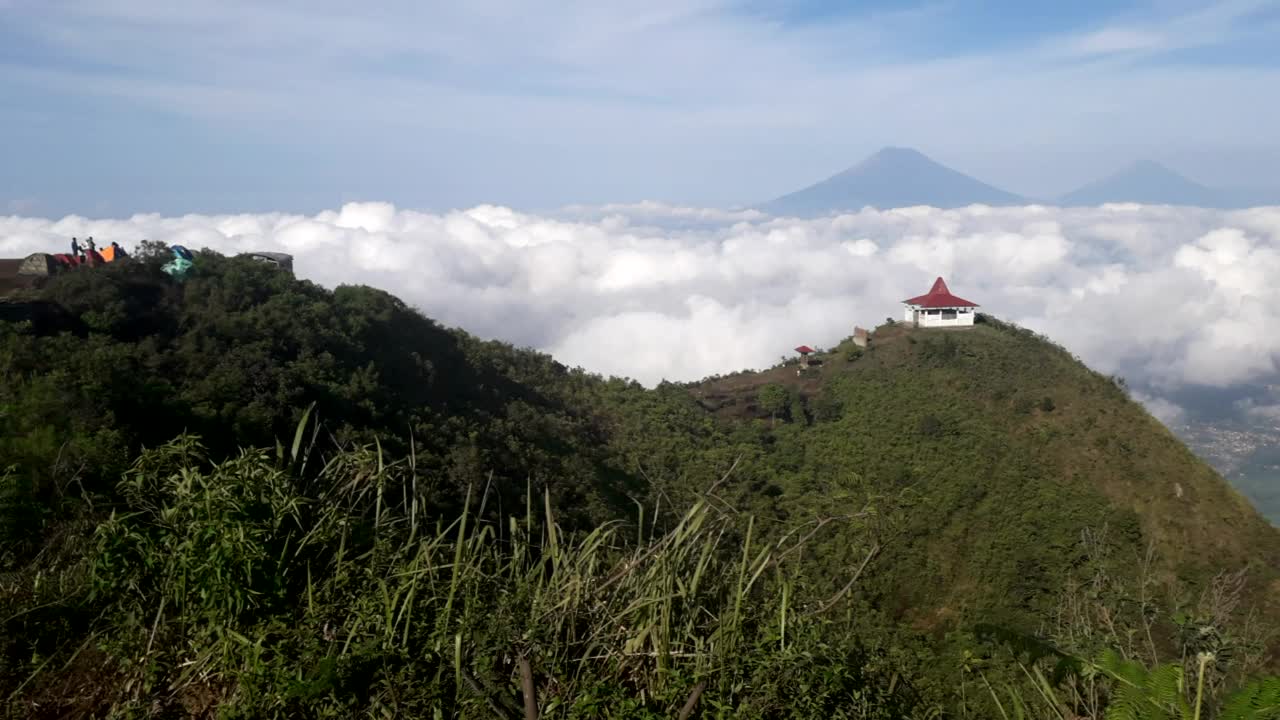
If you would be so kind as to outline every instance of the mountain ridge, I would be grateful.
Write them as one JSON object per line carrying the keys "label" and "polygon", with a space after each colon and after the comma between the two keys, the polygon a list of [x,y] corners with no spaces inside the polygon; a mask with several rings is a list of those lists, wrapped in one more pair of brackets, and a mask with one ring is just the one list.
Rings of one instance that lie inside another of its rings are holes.
{"label": "mountain ridge", "polygon": [[1230,204],[1224,193],[1191,180],[1164,165],[1151,160],[1143,159],[1134,162],[1113,173],[1086,184],[1058,198],[1058,202],[1065,206],[1089,206],[1110,203],[1132,202],[1146,204],[1165,204],[1217,208]]}
{"label": "mountain ridge", "polygon": [[974,204],[1013,205],[1025,203],[1025,199],[985,183],[938,163],[919,151],[911,148],[890,146],[881,149],[859,163],[808,187],[779,197],[760,206],[763,211],[773,214],[805,216],[819,215],[841,210],[855,211],[867,206],[883,209],[916,205],[929,205],[946,208],[961,207]]}
{"label": "mountain ridge", "polygon": [[886,146],[861,161],[821,181],[752,207],[775,216],[813,217],[844,211],[854,212],[865,207],[887,209],[917,205],[951,209],[977,204],[995,206],[1042,204],[1066,207],[1095,206],[1112,203],[1134,203],[1232,209],[1274,204],[1280,200],[1260,190],[1215,188],[1196,182],[1160,163],[1147,159],[1136,160],[1117,170],[1052,199],[1038,199],[1004,190],[941,164],[914,148]]}
{"label": "mountain ridge", "polygon": [[[1280,613],[1280,605],[1266,594],[1280,588],[1280,530],[1269,524],[1254,506],[1112,380],[1086,368],[1065,351],[1033,333],[984,315],[979,325],[966,331],[915,330],[896,323],[876,328],[865,352],[848,340],[820,357],[822,365],[797,375],[790,366],[760,373],[741,373],[692,386],[691,391],[703,406],[727,420],[751,423],[770,418],[766,386],[787,387],[789,400],[779,404],[790,420],[775,432],[797,457],[826,457],[813,465],[815,477],[847,474],[861,479],[832,484],[847,492],[865,482],[884,493],[895,487],[912,487],[926,498],[951,498],[937,505],[923,500],[905,535],[914,549],[894,561],[904,572],[889,588],[910,586],[909,577],[938,572],[928,593],[903,600],[911,622],[930,626],[959,607],[983,606],[999,613],[1014,611],[1007,604],[971,595],[958,577],[985,577],[990,582],[1033,595],[1025,576],[996,579],[1013,567],[1047,567],[1048,558],[1023,556],[997,529],[977,530],[1001,516],[1009,531],[1056,545],[1068,542],[1092,525],[1109,525],[1116,541],[1139,555],[1148,541],[1162,548],[1159,564],[1168,577],[1211,572],[1222,562],[1247,565],[1257,552],[1278,554],[1255,580],[1252,598]],[[1225,543],[1219,528],[1224,521],[1241,530],[1242,537]],[[990,566],[983,559],[1005,552],[1013,553]],[[933,604],[930,592],[947,599]]]}

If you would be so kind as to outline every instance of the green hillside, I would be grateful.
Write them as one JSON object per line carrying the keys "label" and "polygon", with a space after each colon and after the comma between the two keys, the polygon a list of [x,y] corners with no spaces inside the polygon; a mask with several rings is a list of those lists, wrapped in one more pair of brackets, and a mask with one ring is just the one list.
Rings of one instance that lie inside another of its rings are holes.
{"label": "green hillside", "polygon": [[327,439],[342,447],[381,441],[389,455],[399,457],[414,451],[421,469],[439,477],[435,503],[459,502],[466,488],[494,474],[495,488],[548,487],[579,522],[615,515],[624,479],[609,471],[594,422],[572,400],[584,378],[545,357],[441,327],[385,292],[366,287],[342,287],[332,292],[251,261],[202,253],[197,271],[182,285],[171,284],[155,268],[167,254],[158,252],[131,264],[63,275],[27,299],[30,306],[66,309],[63,313],[40,312],[27,321],[0,325],[5,349],[1,446],[39,491],[49,491],[57,468],[75,466],[79,482],[92,492],[113,484],[141,447],[159,444],[184,431],[198,434],[218,458],[244,447],[265,447],[290,436],[305,409],[313,402]]}
{"label": "green hillside", "polygon": [[[987,318],[985,323],[966,331],[913,330],[891,324],[878,329],[865,353],[849,344],[827,355],[823,364],[799,378],[791,367],[696,384],[692,393],[721,418],[770,423],[759,399],[770,385],[787,389],[786,421],[771,428],[770,461],[784,500],[805,505],[821,499],[895,495],[902,499],[905,516],[886,593],[922,628],[960,614],[1036,610],[1059,584],[1062,561],[1086,529],[1106,529],[1109,544],[1121,559],[1139,558],[1148,544],[1158,547],[1161,580],[1206,578],[1225,567],[1248,568],[1256,600],[1275,602],[1274,579],[1280,571],[1280,534],[1243,498],[1110,379],[1088,370],[1066,351],[1026,331]],[[905,578],[929,578],[927,583],[907,582]]]}
{"label": "green hillside", "polygon": [[1280,686],[1245,682],[1280,665],[1280,533],[1112,382],[1042,338],[992,320],[965,332],[877,328],[866,351],[846,342],[801,376],[793,366],[653,389],[564,367],[549,357],[441,327],[386,293],[362,286],[326,290],[264,265],[202,252],[183,284],[161,274],[162,248],[150,248],[130,263],[66,274],[8,299],[0,333],[0,691],[13,717],[352,717],[514,717],[533,708],[548,717],[778,717],[1100,717],[1133,701],[1171,718],[1202,680],[1210,718],[1234,695],[1259,705]]}

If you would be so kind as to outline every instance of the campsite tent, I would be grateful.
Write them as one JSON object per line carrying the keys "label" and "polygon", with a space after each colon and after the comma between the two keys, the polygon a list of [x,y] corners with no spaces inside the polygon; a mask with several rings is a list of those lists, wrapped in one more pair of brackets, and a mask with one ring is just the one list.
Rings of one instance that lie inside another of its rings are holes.
{"label": "campsite tent", "polygon": [[293,256],[288,254],[275,252],[251,252],[242,254],[243,257],[248,257],[255,260],[268,263],[285,270],[292,272],[293,268]]}
{"label": "campsite tent", "polygon": [[117,251],[118,245],[109,245],[98,251],[103,261],[110,263],[127,257],[127,253],[121,247]]}
{"label": "campsite tent", "polygon": [[176,257],[171,261],[162,266],[162,271],[168,274],[176,280],[183,281],[194,264],[190,261],[180,257]]}
{"label": "campsite tent", "polygon": [[73,269],[80,266],[82,263],[81,259],[77,256],[65,253],[53,254],[52,258],[55,264],[55,270],[64,270]]}
{"label": "campsite tent", "polygon": [[17,274],[27,276],[49,276],[58,270],[58,264],[52,255],[45,253],[35,253],[28,256],[23,260],[18,269]]}
{"label": "campsite tent", "polygon": [[161,270],[169,275],[177,281],[183,281],[193,266],[191,253],[183,246],[174,245],[170,248],[173,253],[174,259],[162,266]]}

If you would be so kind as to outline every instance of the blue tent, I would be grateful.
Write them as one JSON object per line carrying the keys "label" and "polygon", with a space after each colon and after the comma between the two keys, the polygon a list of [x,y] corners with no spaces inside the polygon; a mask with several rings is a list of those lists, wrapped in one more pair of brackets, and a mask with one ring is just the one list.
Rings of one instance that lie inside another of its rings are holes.
{"label": "blue tent", "polygon": [[170,248],[173,253],[174,259],[162,266],[161,270],[168,274],[176,280],[182,281],[190,271],[193,265],[193,256],[189,250],[183,246],[173,244]]}
{"label": "blue tent", "polygon": [[191,261],[176,256],[172,261],[162,266],[161,270],[177,280],[183,280],[193,266]]}

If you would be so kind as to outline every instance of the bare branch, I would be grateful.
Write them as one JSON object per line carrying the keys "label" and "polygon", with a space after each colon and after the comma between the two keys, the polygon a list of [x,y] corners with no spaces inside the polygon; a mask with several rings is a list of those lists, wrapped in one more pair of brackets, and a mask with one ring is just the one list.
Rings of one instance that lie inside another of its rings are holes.
{"label": "bare branch", "polygon": [[853,588],[865,568],[880,550],[880,546],[877,542],[870,549],[855,573],[843,588],[816,610],[808,614],[815,615],[823,613],[831,608]]}
{"label": "bare branch", "polygon": [[708,494],[712,493],[716,488],[727,480],[737,467],[742,457],[741,453],[735,459],[728,470],[723,474],[721,478],[711,485],[706,492]]}
{"label": "bare branch", "polygon": [[538,720],[539,715],[531,665],[526,657],[522,655],[518,661],[521,678],[525,720]]}
{"label": "bare branch", "polygon": [[687,720],[692,714],[695,709],[699,699],[706,686],[706,681],[704,680],[696,685],[687,699],[678,716],[678,720]]}

